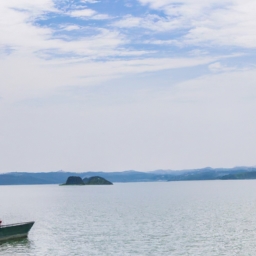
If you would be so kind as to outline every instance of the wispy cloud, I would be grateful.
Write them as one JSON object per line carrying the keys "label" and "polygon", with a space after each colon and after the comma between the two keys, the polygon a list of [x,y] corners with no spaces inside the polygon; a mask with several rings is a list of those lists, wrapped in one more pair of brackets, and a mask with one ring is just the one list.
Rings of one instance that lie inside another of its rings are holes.
{"label": "wispy cloud", "polygon": [[[214,45],[225,46],[232,46],[248,48],[252,48],[256,47],[254,29],[256,25],[256,21],[254,15],[256,7],[256,3],[252,1],[232,0],[234,1],[197,1],[183,0],[178,2],[171,0],[164,0],[160,1],[150,0],[139,0],[142,4],[147,5],[152,9],[161,11],[170,19],[177,29],[186,29],[186,33],[179,38],[186,44],[192,45],[205,43]],[[160,27],[166,31],[173,29],[168,23],[169,21],[162,22],[158,23]]]}
{"label": "wispy cloud", "polygon": [[[35,4],[28,0],[10,1],[0,4],[0,34],[1,56],[8,56],[10,62],[15,61],[19,63],[24,57],[31,58],[39,70],[42,64],[53,66],[56,60],[63,64],[68,75],[65,80],[65,86],[72,83],[79,84],[87,76],[91,82],[90,73],[95,77],[105,76],[114,77],[129,73],[133,74],[147,72],[154,72],[162,70],[201,65],[209,65],[209,70],[229,70],[229,66],[223,67],[220,60],[227,57],[222,54],[222,50],[218,53],[211,54],[211,50],[197,49],[199,45],[209,42],[213,44],[225,44],[224,39],[221,35],[224,31],[219,24],[230,24],[233,16],[229,14],[236,10],[244,15],[252,12],[248,9],[249,1],[243,5],[241,1],[231,2],[217,2],[212,1],[205,3],[198,1],[182,1],[178,4],[172,0],[167,1],[139,0],[144,11],[139,15],[132,12],[132,7],[126,7],[130,13],[123,16],[113,15],[109,12],[103,13],[97,9],[98,1],[80,1],[79,3],[65,6],[66,3],[56,5],[52,0],[41,0]],[[226,32],[231,31],[238,36],[241,30],[236,30],[232,27],[226,28]],[[236,44],[235,38],[229,42]],[[249,14],[247,20],[253,19]],[[77,71],[73,71],[73,67],[77,67]],[[248,31],[242,32],[248,36]],[[244,40],[242,35],[239,40]],[[250,40],[244,43],[249,44]],[[198,52],[192,55],[191,52]]]}
{"label": "wispy cloud", "polygon": [[70,14],[72,17],[76,17],[85,18],[91,17],[97,13],[94,10],[90,9],[83,9],[81,10],[76,10],[71,12]]}
{"label": "wispy cloud", "polygon": [[73,25],[69,24],[70,25],[65,25],[61,26],[61,28],[67,31],[79,30],[81,27],[77,25]]}
{"label": "wispy cloud", "polygon": [[128,15],[122,19],[114,23],[113,25],[122,28],[134,28],[136,27],[154,31],[156,32],[160,32],[171,31],[178,28],[179,27],[176,20],[175,20],[157,15],[149,14],[151,15],[147,15],[144,17],[136,17],[129,15]]}

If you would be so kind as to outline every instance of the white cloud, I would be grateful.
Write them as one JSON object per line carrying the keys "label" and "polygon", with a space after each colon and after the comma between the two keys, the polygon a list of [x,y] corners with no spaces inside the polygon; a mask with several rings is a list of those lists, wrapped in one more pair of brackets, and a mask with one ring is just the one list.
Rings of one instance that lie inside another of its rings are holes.
{"label": "white cloud", "polygon": [[[63,40],[54,36],[55,30],[47,26],[41,27],[34,24],[35,13],[39,13],[38,15],[44,14],[45,11],[54,11],[52,2],[47,0],[41,0],[41,4],[31,6],[26,4],[27,1],[24,0],[24,6],[20,4],[24,8],[31,11],[20,11],[14,8],[15,1],[7,2],[10,4],[0,5],[0,45],[11,48],[16,51],[36,54],[41,51],[54,50],[56,53],[67,54],[71,53],[81,55],[91,56],[94,58],[98,56],[106,56],[109,54],[113,54],[116,48],[123,43],[123,39],[118,32],[113,32],[107,29],[95,28],[96,35],[90,36],[79,37],[79,39]],[[96,12],[89,10],[84,11],[78,11],[73,13],[73,15],[92,15]],[[66,26],[65,29],[69,31],[79,28],[74,24],[71,26]],[[37,11],[33,12],[35,8]]]}
{"label": "white cloud", "polygon": [[123,19],[122,19],[112,24],[115,26],[126,28],[138,27],[140,26],[142,21],[143,21],[143,18],[139,17],[134,17],[130,15],[125,16]]}
{"label": "white cloud", "polygon": [[96,14],[96,12],[94,10],[90,9],[84,9],[82,10],[76,10],[71,12],[70,15],[70,16],[74,17],[78,17],[82,18],[87,17],[85,18],[90,17]]}
{"label": "white cloud", "polygon": [[[26,49],[40,49],[42,45],[42,42],[46,41],[51,35],[51,30],[47,28],[40,28],[33,25],[33,20],[36,14],[39,15],[43,14],[46,11],[54,10],[53,6],[51,1],[43,0],[39,1],[38,5],[29,4],[30,1],[21,0],[16,6],[15,3],[17,1],[8,1],[8,4],[0,4],[0,45],[4,45],[12,47],[17,50]],[[26,11],[16,10],[19,8]]]}
{"label": "white cloud", "polygon": [[95,20],[105,20],[112,19],[112,17],[107,14],[97,14],[93,16],[92,19]]}
{"label": "white cloud", "polygon": [[[109,79],[127,74],[134,74],[146,72],[154,72],[162,70],[201,65],[208,64],[219,60],[219,58],[204,57],[178,58],[171,57],[167,58],[158,58],[140,57],[147,53],[147,51],[126,50],[123,46],[128,40],[119,31],[100,28],[94,28],[98,32],[96,35],[81,37],[78,39],[64,40],[53,37],[55,30],[46,26],[40,27],[31,22],[31,13],[18,11],[13,8],[15,1],[13,0],[7,5],[0,4],[0,34],[1,32],[0,44],[5,47],[1,52],[1,56],[5,55],[6,47],[15,51],[10,55],[0,60],[0,64],[3,74],[0,79],[1,89],[0,94],[3,98],[16,100],[22,98],[49,93],[62,86],[68,86],[73,85],[77,86],[90,85]],[[30,1],[23,0],[21,6],[32,11],[37,7],[37,12],[42,14],[46,11],[55,11],[53,2],[49,0],[41,0],[38,5],[29,5]],[[119,22],[119,26],[129,26],[142,25],[146,27],[148,23],[144,23],[143,19],[136,18],[132,16],[127,16],[124,20]],[[74,16],[87,15],[99,15],[87,8],[86,10],[73,12]],[[64,24],[62,28],[68,31],[77,30],[81,27],[73,23],[68,25]],[[151,23],[155,20],[161,23],[161,19],[154,15],[147,15]],[[63,55],[63,59],[56,61],[51,57],[55,55]],[[117,57],[124,57],[129,56],[130,60],[113,60]],[[111,60],[99,61],[94,60],[105,57]],[[48,58],[47,60],[40,59],[41,57]],[[15,72],[15,76],[10,75]],[[110,57],[114,58],[112,61]]]}
{"label": "white cloud", "polygon": [[157,15],[147,15],[144,17],[137,17],[130,15],[125,16],[125,17],[118,21],[113,23],[112,25],[121,28],[133,28],[135,27],[142,28],[154,31],[161,32],[170,31],[175,29],[178,27],[177,20],[175,20],[168,18],[164,18]]}
{"label": "white cloud", "polygon": [[211,64],[208,67],[210,71],[215,73],[220,72],[226,72],[233,71],[239,68],[234,67],[230,67],[222,64],[219,62],[215,62]]}
{"label": "white cloud", "polygon": [[67,31],[79,30],[81,27],[77,25],[67,25],[65,26],[61,26],[61,28]]}
{"label": "white cloud", "polygon": [[[174,28],[181,29],[187,29],[188,31],[184,39],[184,43],[189,44],[211,43],[214,45],[239,46],[237,47],[256,48],[256,36],[254,32],[256,25],[255,13],[256,9],[256,2],[249,0],[231,0],[221,1],[217,0],[203,1],[197,0],[193,1],[189,0],[182,0],[178,2],[173,0],[139,0],[142,4],[147,5],[154,9],[163,11],[167,15],[167,19],[155,23],[159,26],[155,29],[168,31]],[[144,24],[148,19],[146,16]]]}
{"label": "white cloud", "polygon": [[[37,91],[36,80],[37,75],[43,82],[43,77],[46,77],[47,72],[52,73],[49,69],[40,67],[50,65],[51,69],[56,71],[56,75],[52,75],[57,82],[52,83],[50,77],[47,83],[50,88],[56,88],[63,84],[67,85],[72,84],[81,85],[84,80],[93,81],[93,79],[100,81],[100,74],[104,79],[107,77],[114,77],[129,73],[133,74],[141,72],[153,72],[161,70],[193,66],[215,62],[209,66],[209,70],[230,70],[218,65],[219,58],[213,58],[209,57],[201,58],[195,56],[192,58],[154,58],[138,57],[150,52],[143,50],[130,50],[123,47],[127,42],[129,38],[124,37],[120,31],[95,27],[96,35],[85,36],[81,36],[77,39],[63,40],[54,36],[55,30],[48,26],[41,27],[33,23],[36,14],[40,16],[47,12],[59,12],[55,9],[53,1],[49,0],[41,0],[36,4],[26,0],[21,0],[18,2],[12,0],[0,4],[0,45],[2,45],[1,55],[6,57],[0,63],[2,70],[6,70],[6,74],[1,78],[2,90],[1,94],[11,96],[11,91],[16,90],[18,95],[26,95],[30,91]],[[130,15],[115,23],[116,26],[129,28],[130,27],[138,26],[146,28],[149,27],[153,30],[164,31],[169,28],[174,27],[181,22],[174,19],[161,17],[157,15],[148,15],[144,18]],[[187,18],[195,17],[195,23],[199,22],[198,9],[207,7],[208,3],[201,4],[201,2],[187,1],[182,1],[183,5],[176,7],[182,20],[186,18],[182,16],[179,8],[183,8],[190,13]],[[152,8],[163,8],[168,13],[169,8],[173,1],[149,1],[143,0],[143,4],[149,3]],[[78,17],[84,17],[97,18],[98,13],[90,9],[72,11],[71,15]],[[39,56],[52,59],[54,55],[63,55],[63,60],[58,61],[65,72],[57,71],[61,69],[54,67],[54,60],[40,60]],[[8,80],[8,76],[12,76],[6,67],[11,67],[15,67],[15,71],[20,79],[11,79],[13,86],[4,86]],[[106,58],[124,57],[129,56],[130,60],[116,61],[94,62],[95,59]],[[149,43],[160,44],[177,44],[180,42],[177,40],[148,40]],[[61,28],[67,31],[78,30],[81,26],[74,24],[64,24]],[[34,70],[35,78],[30,81],[27,77],[29,70]],[[185,39],[188,41],[196,40],[192,37],[193,31],[192,29]],[[48,90],[48,86],[42,84],[38,87]],[[11,56],[6,55],[7,49],[13,51]],[[68,68],[65,63],[67,59],[71,59]],[[19,11],[13,7],[20,9],[27,11]],[[191,5],[196,7],[188,10]],[[21,64],[25,59],[26,65]],[[78,71],[73,71],[75,66]],[[62,73],[68,74],[64,77]],[[22,81],[22,85],[17,85]],[[216,8],[217,12],[220,7]]]}
{"label": "white cloud", "polygon": [[1,14],[3,14],[10,9],[16,9],[26,11],[32,13],[30,14],[34,13],[36,15],[41,14],[45,12],[57,12],[57,10],[54,5],[54,2],[51,0],[36,0],[38,1],[22,0],[19,1],[15,0],[8,0],[10,1],[5,1],[1,2],[0,6],[0,10]]}
{"label": "white cloud", "polygon": [[[2,74],[0,78],[0,95],[7,101],[15,101],[27,98],[38,97],[41,95],[52,94],[57,89],[62,87],[83,86],[92,86],[114,78],[119,77],[147,72],[154,72],[164,70],[181,68],[207,64],[212,62],[216,59],[207,57],[203,58],[164,58],[158,59],[154,58],[150,58],[134,60],[127,60],[94,62],[89,59],[71,59],[56,61],[54,60],[45,62],[32,56],[27,56],[26,65],[23,64],[24,56],[13,54],[7,58],[0,60],[0,69],[2,70]],[[12,75],[15,70],[15,76]]]}
{"label": "white cloud", "polygon": [[104,14],[98,13],[94,10],[90,9],[83,9],[79,10],[76,10],[69,13],[71,14],[68,14],[72,17],[75,17],[83,19],[100,20],[104,20],[111,19],[111,16],[107,15],[109,14]]}

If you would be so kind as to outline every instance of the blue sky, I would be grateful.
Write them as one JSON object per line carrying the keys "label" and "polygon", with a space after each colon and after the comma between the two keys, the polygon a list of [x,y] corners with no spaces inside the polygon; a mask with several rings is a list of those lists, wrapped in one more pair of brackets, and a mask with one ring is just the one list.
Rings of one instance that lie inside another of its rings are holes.
{"label": "blue sky", "polygon": [[121,0],[111,1],[77,0],[72,1],[36,0],[10,0],[0,3],[0,155],[0,172],[19,171],[53,171],[62,169],[68,171],[119,171],[131,169],[141,170],[199,168],[207,166],[218,167],[231,167],[239,165],[255,165],[256,122],[253,118],[256,107],[256,79],[255,60],[256,38],[255,34],[256,20],[255,16],[256,4],[251,0],[211,0],[207,1],[195,0]]}

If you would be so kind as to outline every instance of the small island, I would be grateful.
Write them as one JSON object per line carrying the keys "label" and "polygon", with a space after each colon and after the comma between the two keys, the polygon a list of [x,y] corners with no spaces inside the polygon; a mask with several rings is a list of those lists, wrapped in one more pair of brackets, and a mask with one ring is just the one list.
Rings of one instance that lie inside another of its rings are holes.
{"label": "small island", "polygon": [[95,176],[87,178],[82,179],[81,177],[77,176],[71,176],[67,179],[66,183],[65,183],[61,185],[113,185],[113,183],[99,176]]}

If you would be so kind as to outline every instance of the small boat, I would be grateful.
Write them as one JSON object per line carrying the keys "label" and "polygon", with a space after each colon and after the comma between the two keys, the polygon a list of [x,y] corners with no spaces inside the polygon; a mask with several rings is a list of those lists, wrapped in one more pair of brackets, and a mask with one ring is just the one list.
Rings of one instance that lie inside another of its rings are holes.
{"label": "small boat", "polygon": [[0,241],[4,241],[7,240],[20,238],[27,237],[28,233],[32,227],[34,223],[33,221],[31,222],[20,223],[5,225],[0,225]]}

